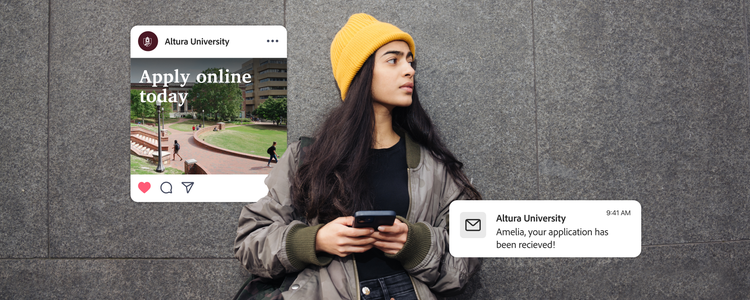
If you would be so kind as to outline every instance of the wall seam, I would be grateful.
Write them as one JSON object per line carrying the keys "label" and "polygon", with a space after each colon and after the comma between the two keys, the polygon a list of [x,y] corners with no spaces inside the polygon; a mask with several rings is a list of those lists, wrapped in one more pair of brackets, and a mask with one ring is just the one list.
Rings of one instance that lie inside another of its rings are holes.
{"label": "wall seam", "polygon": [[236,260],[235,258],[192,258],[188,257],[180,258],[166,258],[162,257],[160,258],[156,257],[152,258],[148,257],[57,257],[53,258],[0,258],[0,261],[27,260],[41,260],[45,261],[56,260],[60,261],[63,260],[116,260],[120,261],[125,260],[158,260],[162,261],[175,260],[175,261],[190,260]]}
{"label": "wall seam", "polygon": [[750,107],[750,77],[747,72],[750,67],[750,58],[748,57],[750,49],[750,40],[748,36],[748,30],[747,15],[748,13],[747,8],[745,5],[746,0],[743,0],[741,3],[743,15],[742,22],[743,20],[743,29],[745,36],[745,50],[744,50],[746,65],[744,72],[746,77],[747,85],[748,83],[747,89],[748,95],[748,107]]}
{"label": "wall seam", "polygon": [[51,103],[50,99],[51,73],[51,53],[50,55],[51,47],[51,0],[48,0],[48,49],[47,66],[48,70],[47,75],[47,137],[47,190],[46,197],[47,219],[47,258],[51,258],[51,249],[50,242],[51,238],[50,231],[50,159],[50,135],[51,137],[50,128],[50,109]]}
{"label": "wall seam", "polygon": [[536,177],[537,196],[534,198],[541,199],[540,177],[539,150],[539,143],[538,120],[538,107],[537,100],[538,96],[537,91],[536,64],[536,49],[535,26],[535,21],[534,0],[531,0],[531,10],[532,32],[532,63],[533,85],[534,109],[535,140],[535,155]]}
{"label": "wall seam", "polygon": [[[745,43],[744,56],[746,64],[744,70],[745,77],[746,81],[746,88],[747,96],[746,103],[750,112],[750,73],[748,72],[750,69],[750,39],[748,36],[748,20],[747,22],[748,9],[745,4],[746,0],[742,0],[741,3],[743,15],[742,19],[743,23],[743,30],[745,34]],[[746,203],[750,203],[750,193],[748,193]]]}
{"label": "wall seam", "polygon": [[[236,258],[221,258],[199,257],[120,257],[57,257],[53,258],[0,258],[0,261],[21,260],[46,260],[50,259],[61,260],[233,260]],[[683,246],[706,245],[718,244],[737,243],[745,243],[750,242],[750,239],[740,239],[736,240],[724,240],[716,241],[696,242],[661,244],[643,245],[642,248],[652,248],[662,247]]]}
{"label": "wall seam", "polygon": [[731,243],[746,242],[750,242],[750,239],[741,239],[737,240],[733,240],[717,241],[695,242],[682,243],[670,244],[659,244],[647,245],[643,245],[642,248],[654,248],[659,247],[682,246],[702,245],[711,244],[722,244]]}

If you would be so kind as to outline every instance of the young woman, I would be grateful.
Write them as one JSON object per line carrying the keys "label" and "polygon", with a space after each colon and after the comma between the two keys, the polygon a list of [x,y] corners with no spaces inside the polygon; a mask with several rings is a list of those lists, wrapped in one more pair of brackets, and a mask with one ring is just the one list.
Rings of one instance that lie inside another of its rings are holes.
{"label": "young woman", "polygon": [[[478,259],[453,257],[448,250],[448,206],[455,199],[481,199],[480,195],[461,170],[462,165],[443,144],[419,101],[415,87],[414,43],[412,37],[391,24],[380,22],[367,14],[355,14],[337,34],[331,46],[331,56],[333,71],[344,102],[330,114],[318,130],[314,143],[302,150],[299,142],[292,143],[266,181],[270,194],[242,209],[234,249],[236,258],[254,275],[267,278],[290,278],[288,289],[281,294],[284,299],[436,299],[436,295],[460,290],[482,262]],[[361,210],[394,210],[399,217],[392,226],[381,226],[375,230],[367,228],[352,228],[353,214]]]}

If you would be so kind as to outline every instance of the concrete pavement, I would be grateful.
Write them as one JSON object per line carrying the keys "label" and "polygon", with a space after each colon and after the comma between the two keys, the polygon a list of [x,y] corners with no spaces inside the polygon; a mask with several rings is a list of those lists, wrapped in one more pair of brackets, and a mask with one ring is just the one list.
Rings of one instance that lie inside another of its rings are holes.
{"label": "concrete pavement", "polygon": [[170,130],[170,125],[181,123],[188,119],[181,119],[175,123],[168,124],[164,127],[170,131],[169,140],[170,152],[173,152],[174,142],[176,139],[181,146],[179,154],[184,159],[180,162],[180,156],[174,155],[174,160],[170,162],[170,166],[184,170],[184,161],[188,159],[196,159],[200,165],[212,174],[268,174],[272,168],[267,167],[267,161],[260,161],[217,152],[215,152],[201,146],[194,140],[192,131],[185,132],[172,129]]}

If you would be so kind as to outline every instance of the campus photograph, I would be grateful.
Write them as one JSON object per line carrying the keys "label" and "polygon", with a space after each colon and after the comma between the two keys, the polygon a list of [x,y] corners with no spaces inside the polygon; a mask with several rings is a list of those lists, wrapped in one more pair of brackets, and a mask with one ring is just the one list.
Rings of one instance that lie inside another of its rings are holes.
{"label": "campus photograph", "polygon": [[[272,164],[270,147],[275,146],[278,156],[286,149],[286,98],[287,79],[286,70],[286,59],[163,59],[131,59],[130,124],[131,174],[269,174]],[[240,78],[246,74],[245,79],[224,83],[225,74],[233,74]],[[195,82],[204,73],[206,78],[212,78],[215,83]],[[162,169],[158,170],[160,153]],[[160,145],[163,151],[158,151]]]}

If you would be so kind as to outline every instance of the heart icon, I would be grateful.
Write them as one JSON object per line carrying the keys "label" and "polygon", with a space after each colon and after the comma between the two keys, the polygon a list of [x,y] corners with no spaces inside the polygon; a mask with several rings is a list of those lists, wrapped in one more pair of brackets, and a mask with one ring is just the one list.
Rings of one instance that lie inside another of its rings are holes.
{"label": "heart icon", "polygon": [[151,185],[149,182],[141,182],[138,184],[138,188],[144,193],[145,193],[150,189]]}

